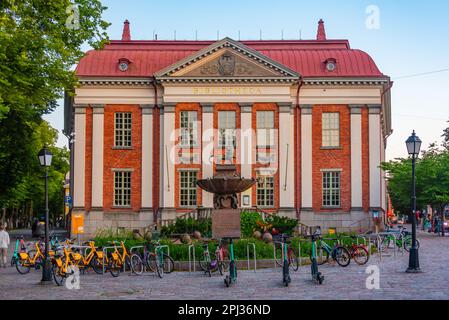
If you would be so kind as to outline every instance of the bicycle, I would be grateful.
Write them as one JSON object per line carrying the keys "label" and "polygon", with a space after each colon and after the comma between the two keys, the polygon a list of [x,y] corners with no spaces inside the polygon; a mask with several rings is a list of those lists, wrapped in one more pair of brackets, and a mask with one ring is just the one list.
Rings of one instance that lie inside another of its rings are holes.
{"label": "bicycle", "polygon": [[[385,234],[382,238],[380,244],[380,249],[383,253],[389,248],[392,243],[393,247],[397,247],[398,249],[403,248],[408,252],[409,252],[412,246],[412,237],[410,233],[404,228],[400,228],[397,232],[393,231],[389,231],[389,234]],[[418,249],[420,247],[420,243],[418,239],[416,239],[416,245]],[[394,235],[397,234],[397,236]]]}
{"label": "bicycle", "polygon": [[220,274],[220,275],[224,275],[225,272],[228,272],[229,268],[229,253],[226,247],[220,239],[218,245],[218,246],[215,252],[215,255],[217,260],[218,270]]}
{"label": "bicycle", "polygon": [[[363,245],[359,245],[353,242],[352,244],[346,247],[348,250],[352,259],[359,265],[361,266],[366,264],[369,260],[370,256],[370,254],[367,248]],[[355,240],[358,237],[354,236],[351,236],[351,239]]]}
{"label": "bicycle", "polygon": [[209,248],[208,241],[204,241],[206,242],[202,245],[203,247],[203,253],[202,258],[199,262],[199,264],[202,270],[211,277],[212,273],[216,271],[218,267],[218,263],[215,254],[209,252]]}
{"label": "bicycle", "polygon": [[114,252],[110,253],[108,264],[108,268],[110,272],[113,277],[118,277],[123,270],[127,265],[130,269],[134,274],[134,270],[132,268],[131,263],[130,256],[127,251],[126,247],[123,241],[120,241],[120,245],[122,250],[121,254],[118,248],[116,241],[111,241],[113,242],[108,242],[113,244],[114,248]]}
{"label": "bicycle", "polygon": [[70,276],[74,274],[77,269],[77,266],[73,264],[71,257],[71,249],[66,244],[63,248],[63,255],[57,254],[52,259],[52,270],[53,278],[55,282],[58,286],[63,286],[66,279]]}
{"label": "bicycle", "polygon": [[[329,261],[329,256],[335,261],[342,267],[346,267],[350,264],[351,256],[349,252],[346,248],[342,246],[337,243],[332,247],[325,242],[321,239],[320,243],[316,249],[325,254],[320,258],[322,259],[317,259],[317,265],[323,265]],[[335,238],[331,240],[336,240]],[[312,257],[309,258],[312,259]]]}
{"label": "bicycle", "polygon": [[27,245],[24,240],[24,236],[22,235],[21,234],[16,240],[14,252],[11,258],[11,267],[15,266],[16,263],[20,258],[19,254],[21,253],[25,253],[29,250],[27,250]]}
{"label": "bicycle", "polygon": [[73,264],[79,268],[83,273],[87,268],[91,267],[95,273],[99,274],[103,274],[103,252],[97,250],[93,241],[82,243],[89,246],[89,254],[86,249],[86,256],[78,252],[69,251],[70,255],[70,260],[71,258]]}
{"label": "bicycle", "polygon": [[[34,246],[35,246],[35,250],[33,249],[27,252],[19,252],[19,259],[15,262],[16,269],[21,275],[29,273],[32,267],[39,270],[45,258],[43,253],[42,245],[41,241],[37,241]],[[50,249],[49,254],[50,257],[54,256],[54,251]]]}
{"label": "bicycle", "polygon": [[[281,235],[280,237],[278,236],[274,239],[281,240],[281,242],[274,242],[275,250],[275,260],[277,265],[281,267],[285,266],[284,265],[284,254],[283,245],[282,240],[283,242],[283,237],[288,235]],[[294,271],[298,271],[299,269],[299,259],[296,255],[292,247],[290,245],[287,250],[287,260],[289,264],[289,267]]]}
{"label": "bicycle", "polygon": [[162,247],[161,248],[160,240],[150,242],[149,249],[150,247],[150,252],[154,251],[151,255],[151,252],[147,257],[147,262],[146,262],[152,272],[157,272],[160,278],[162,278],[164,273],[168,274],[173,272],[174,268],[174,260],[170,257],[168,253],[165,253]]}

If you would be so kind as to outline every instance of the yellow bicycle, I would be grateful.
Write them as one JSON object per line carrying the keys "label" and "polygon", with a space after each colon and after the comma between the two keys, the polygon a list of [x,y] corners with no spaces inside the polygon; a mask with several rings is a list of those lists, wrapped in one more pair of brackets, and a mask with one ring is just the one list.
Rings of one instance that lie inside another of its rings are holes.
{"label": "yellow bicycle", "polygon": [[52,260],[52,269],[53,277],[57,285],[60,286],[64,285],[65,281],[69,276],[74,274],[77,268],[77,267],[73,262],[71,256],[72,253],[70,247],[64,245],[63,250],[63,255],[56,255]]}
{"label": "yellow bicycle", "polygon": [[[19,253],[19,259],[17,260],[15,265],[17,270],[20,274],[25,274],[29,273],[32,267],[38,270],[41,266],[45,258],[42,252],[42,244],[40,240],[35,243],[35,250],[31,250],[27,252],[23,252]],[[49,257],[53,257],[55,253],[52,249],[49,252]]]}
{"label": "yellow bicycle", "polygon": [[114,247],[114,251],[110,254],[108,263],[108,267],[110,272],[113,277],[118,277],[123,270],[125,265],[134,273],[135,273],[134,269],[131,263],[131,258],[127,250],[123,241],[120,242],[121,252],[118,247],[116,241],[113,241],[112,243]]}

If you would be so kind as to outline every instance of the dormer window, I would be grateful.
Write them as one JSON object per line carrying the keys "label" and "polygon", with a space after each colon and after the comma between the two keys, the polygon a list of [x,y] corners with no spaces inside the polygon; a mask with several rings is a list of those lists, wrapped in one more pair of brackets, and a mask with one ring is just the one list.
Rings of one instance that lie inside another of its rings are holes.
{"label": "dormer window", "polygon": [[119,60],[119,64],[118,66],[120,71],[124,72],[128,70],[129,66],[129,64],[132,62],[128,59],[124,58],[120,58]]}
{"label": "dormer window", "polygon": [[325,61],[326,70],[330,72],[331,72],[335,71],[337,67],[337,63],[336,59],[332,58],[330,58]]}

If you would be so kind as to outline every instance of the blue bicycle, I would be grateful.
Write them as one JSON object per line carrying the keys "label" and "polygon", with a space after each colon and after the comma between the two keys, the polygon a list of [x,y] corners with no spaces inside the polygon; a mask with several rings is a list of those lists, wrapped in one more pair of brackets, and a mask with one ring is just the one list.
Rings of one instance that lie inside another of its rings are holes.
{"label": "blue bicycle", "polygon": [[[335,261],[342,267],[347,267],[350,263],[351,255],[347,248],[344,247],[335,242],[333,247],[332,247],[321,239],[320,243],[317,245],[317,249],[321,254],[316,259],[318,265],[322,265],[329,262],[329,256]],[[310,258],[312,262],[312,255]],[[336,240],[335,238],[331,240]]]}

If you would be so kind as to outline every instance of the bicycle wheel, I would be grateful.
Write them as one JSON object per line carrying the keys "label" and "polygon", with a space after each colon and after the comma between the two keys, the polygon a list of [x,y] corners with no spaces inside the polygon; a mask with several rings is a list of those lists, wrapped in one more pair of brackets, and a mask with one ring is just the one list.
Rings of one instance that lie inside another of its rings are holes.
{"label": "bicycle wheel", "polygon": [[28,259],[23,260],[23,259],[16,260],[16,264],[15,265],[18,272],[23,275],[29,273],[31,268],[31,265],[28,257]]}
{"label": "bicycle wheel", "polygon": [[346,248],[340,246],[336,248],[335,249],[333,255],[334,260],[341,266],[343,267],[347,267],[350,263],[351,256],[349,252]]}
{"label": "bicycle wheel", "polygon": [[298,271],[299,267],[299,260],[297,256],[296,258],[295,252],[294,254],[293,250],[289,250],[288,257],[289,255],[289,267],[294,271]]}
{"label": "bicycle wheel", "polygon": [[[404,241],[403,246],[406,251],[409,252],[412,246],[412,238],[413,237],[409,236],[405,238],[404,237]],[[416,246],[419,250],[420,245],[419,241],[420,240],[416,239]]]}
{"label": "bicycle wheel", "polygon": [[352,253],[352,257],[357,264],[360,265],[364,265],[368,262],[369,258],[369,254],[367,249],[361,246],[357,246],[353,251]]}
{"label": "bicycle wheel", "polygon": [[162,257],[160,252],[159,254],[155,256],[156,264],[156,271],[160,279],[164,277],[164,268],[163,254]]}
{"label": "bicycle wheel", "polygon": [[131,268],[133,273],[140,275],[143,273],[144,269],[144,265],[140,256],[136,254],[133,254],[130,259],[131,261]]}
{"label": "bicycle wheel", "polygon": [[389,249],[392,242],[393,242],[391,238],[387,236],[388,237],[385,237],[381,240],[380,245],[380,249],[383,253],[384,252],[388,249]]}
{"label": "bicycle wheel", "polygon": [[148,254],[146,258],[146,263],[149,269],[153,272],[157,272],[156,255],[152,252]]}
{"label": "bicycle wheel", "polygon": [[278,243],[276,243],[274,244],[275,248],[275,261],[278,266],[282,267],[284,262],[283,259],[283,252],[282,245]]}
{"label": "bicycle wheel", "polygon": [[170,274],[171,273],[174,271],[174,260],[168,255],[164,253],[163,256],[163,267],[164,273]]}
{"label": "bicycle wheel", "polygon": [[103,274],[103,263],[102,259],[101,259],[97,256],[96,256],[91,260],[90,264],[95,273],[99,274]]}
{"label": "bicycle wheel", "polygon": [[200,267],[202,271],[206,272],[208,271],[210,267],[210,263],[211,259],[209,255],[205,254],[204,253],[200,261],[199,262]]}
{"label": "bicycle wheel", "polygon": [[[328,262],[329,258],[329,251],[321,247],[317,247],[317,254],[316,259],[317,265],[323,265]],[[312,257],[310,254],[310,261],[312,261]]]}
{"label": "bicycle wheel", "polygon": [[120,275],[121,267],[122,269],[120,262],[119,264],[118,260],[114,260],[111,256],[111,260],[110,258],[108,267],[110,272],[113,277],[117,277]]}

